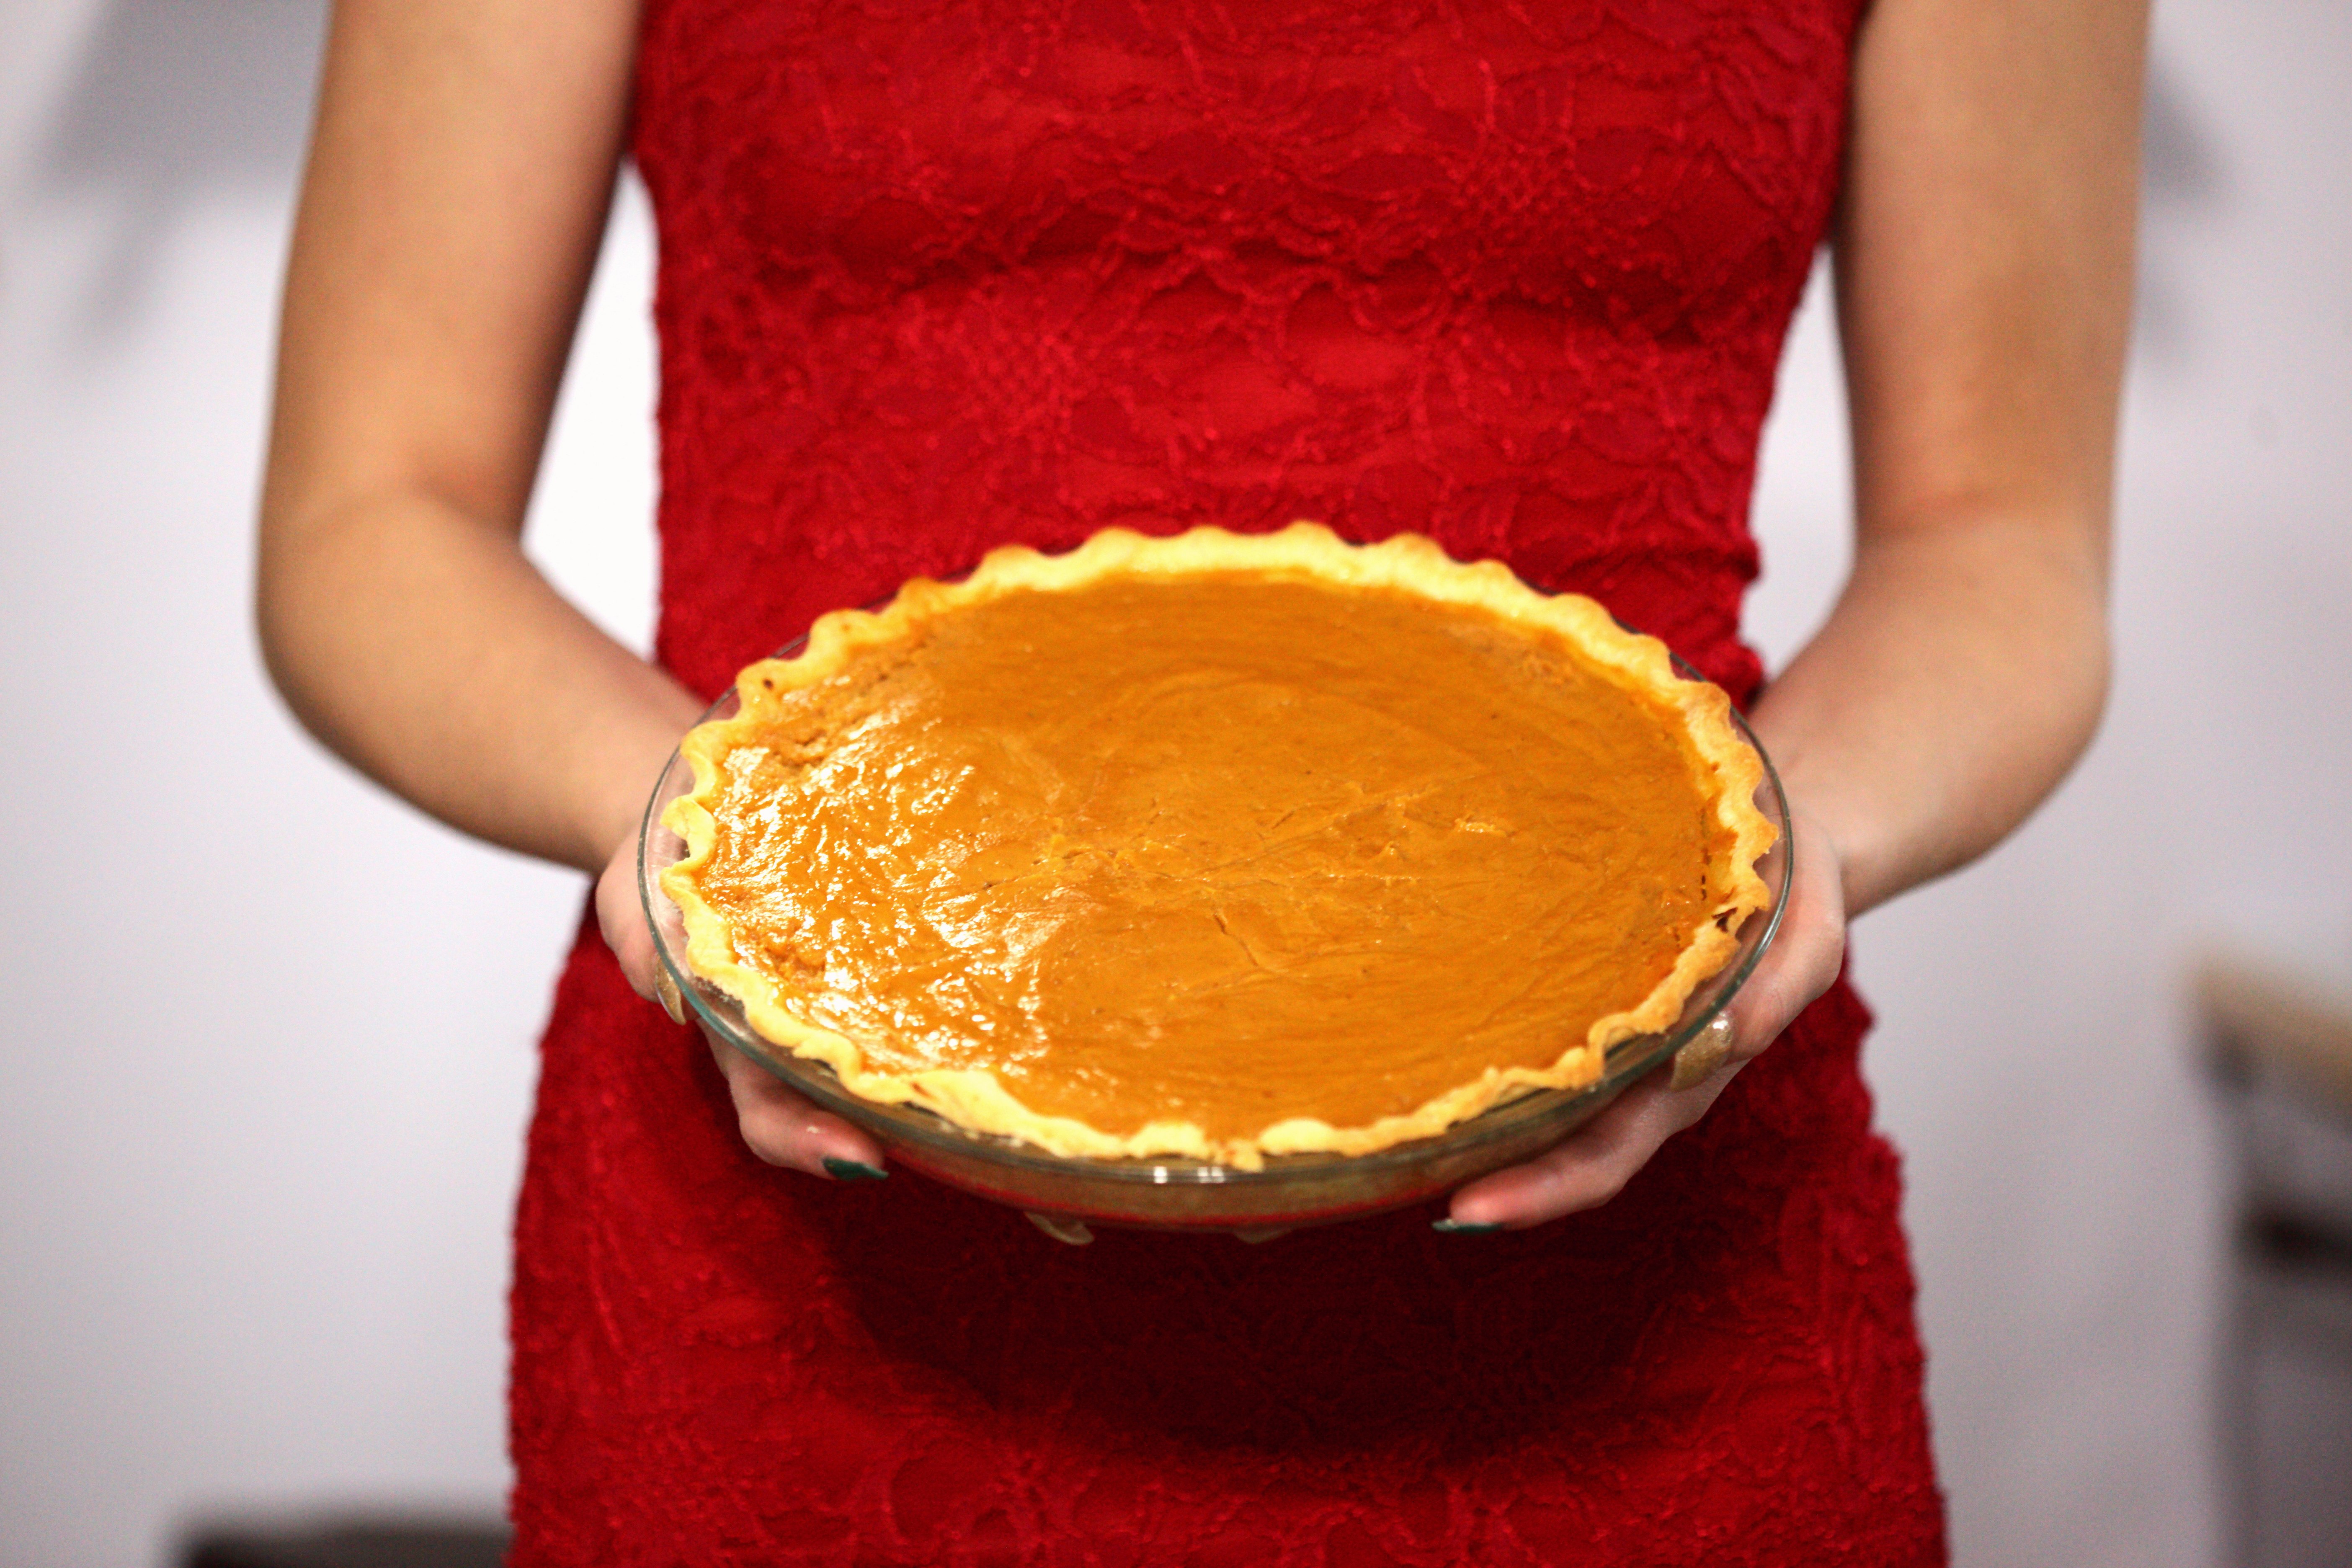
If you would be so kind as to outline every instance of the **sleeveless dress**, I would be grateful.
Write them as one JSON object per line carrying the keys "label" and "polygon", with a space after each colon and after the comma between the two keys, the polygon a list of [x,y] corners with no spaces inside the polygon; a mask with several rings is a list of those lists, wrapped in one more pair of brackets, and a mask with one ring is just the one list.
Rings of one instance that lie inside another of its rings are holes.
{"label": "sleeveless dress", "polygon": [[[874,602],[911,574],[954,574],[1004,541],[1065,550],[1101,526],[1262,528],[1314,517],[1357,539],[1424,531],[1458,558],[1499,557],[1537,585],[1591,593],[1746,699],[1760,668],[1737,639],[1752,466],[1783,334],[1836,195],[1856,0],[653,0],[644,23],[634,142],[660,226],[662,660],[706,695],[829,608]],[[844,1185],[769,1170],[745,1152],[705,1044],[631,994],[590,925],[563,973],[549,1033],[518,1221],[512,1402],[517,1564],[1373,1565],[1485,1563],[1919,1564],[1944,1561],[1894,1155],[1874,1134],[1856,1060],[1867,1015],[1841,984],[1601,1211],[1519,1233],[1436,1235],[1428,1208],[1249,1244],[1110,1230],[1082,1249],[915,1174]]]}

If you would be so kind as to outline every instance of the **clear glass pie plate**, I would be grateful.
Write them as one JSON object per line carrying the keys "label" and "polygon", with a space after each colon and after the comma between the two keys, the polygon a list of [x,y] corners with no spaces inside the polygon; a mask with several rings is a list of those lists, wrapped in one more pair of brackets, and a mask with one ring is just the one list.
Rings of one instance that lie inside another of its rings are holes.
{"label": "clear glass pie plate", "polygon": [[[1712,1026],[1761,960],[1781,921],[1788,882],[1790,823],[1781,786],[1768,757],[1757,803],[1780,833],[1774,849],[1759,864],[1771,901],[1746,922],[1733,961],[1696,990],[1674,1029],[1622,1042],[1610,1051],[1602,1077],[1580,1090],[1534,1090],[1429,1138],[1357,1156],[1316,1153],[1271,1156],[1255,1171],[1178,1157],[1106,1159],[1058,1156],[1011,1138],[971,1132],[920,1108],[872,1101],[848,1092],[827,1065],[794,1055],[754,1033],[734,998],[688,971],[682,917],[660,887],[659,873],[686,855],[685,842],[662,820],[668,804],[694,787],[690,765],[675,752],[647,806],[639,841],[639,887],[661,964],[702,1026],[819,1104],[869,1131],[887,1149],[891,1163],[1051,1220],[1119,1226],[1189,1230],[1276,1230],[1368,1215],[1423,1202],[1550,1147]],[[708,711],[706,719],[730,718],[738,709],[732,689]]]}

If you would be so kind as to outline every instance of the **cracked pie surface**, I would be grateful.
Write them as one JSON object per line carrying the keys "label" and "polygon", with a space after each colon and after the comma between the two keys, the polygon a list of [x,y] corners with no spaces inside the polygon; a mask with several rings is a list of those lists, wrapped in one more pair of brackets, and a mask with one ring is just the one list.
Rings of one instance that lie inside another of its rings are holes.
{"label": "cracked pie surface", "polygon": [[910,583],[883,610],[822,616],[799,657],[755,663],[738,677],[739,713],[698,726],[682,743],[697,784],[668,811],[689,852],[660,879],[686,921],[688,966],[738,999],[754,1030],[780,1048],[827,1063],[856,1095],[924,1106],[971,1131],[1015,1136],[1062,1156],[1184,1155],[1252,1168],[1284,1152],[1365,1152],[1435,1133],[1530,1087],[1575,1088],[1599,1078],[1610,1045],[1672,1026],[1693,989],[1730,960],[1740,923],[1769,897],[1753,867],[1775,832],[1752,804],[1762,770],[1717,688],[1676,677],[1663,644],[1622,630],[1591,600],[1537,594],[1496,563],[1459,564],[1415,535],[1358,547],[1302,523],[1270,535],[1101,533],[1066,556],[1000,549],[960,584]]}

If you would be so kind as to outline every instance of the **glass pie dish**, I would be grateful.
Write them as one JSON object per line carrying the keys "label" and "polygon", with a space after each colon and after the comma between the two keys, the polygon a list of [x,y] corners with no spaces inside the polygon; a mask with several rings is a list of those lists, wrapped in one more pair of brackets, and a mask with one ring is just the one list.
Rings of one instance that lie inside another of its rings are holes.
{"label": "glass pie dish", "polygon": [[[1257,1171],[1180,1157],[1112,1159],[1060,1156],[1011,1138],[971,1131],[919,1107],[871,1101],[848,1091],[826,1064],[800,1057],[756,1034],[734,997],[688,970],[682,916],[660,887],[660,874],[687,853],[686,842],[663,820],[669,803],[693,789],[692,767],[674,752],[646,808],[639,841],[638,882],[659,962],[686,1005],[709,1034],[752,1058],[804,1096],[868,1131],[886,1148],[891,1163],[984,1198],[1027,1211],[1045,1223],[1184,1230],[1272,1231],[1366,1216],[1433,1199],[1476,1177],[1536,1155],[1597,1114],[1629,1085],[1659,1068],[1707,1030],[1722,1031],[1726,1008],[1755,970],[1779,928],[1787,895],[1790,824],[1780,782],[1768,756],[1756,802],[1780,833],[1775,847],[1758,865],[1770,901],[1747,921],[1730,963],[1696,988],[1672,1029],[1626,1040],[1610,1049],[1601,1078],[1580,1089],[1534,1089],[1431,1137],[1358,1155],[1310,1153],[1267,1156]],[[739,703],[731,689],[705,715],[706,720],[731,717]],[[1735,711],[1734,721],[1752,746],[1755,739]]]}

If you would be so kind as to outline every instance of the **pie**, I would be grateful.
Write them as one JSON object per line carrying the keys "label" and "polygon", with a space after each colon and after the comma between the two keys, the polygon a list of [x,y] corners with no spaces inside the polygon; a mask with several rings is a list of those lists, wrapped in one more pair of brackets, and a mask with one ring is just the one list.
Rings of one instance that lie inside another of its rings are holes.
{"label": "pie", "polygon": [[1754,866],[1776,833],[1753,803],[1763,768],[1717,687],[1679,678],[1663,644],[1622,629],[1591,599],[1536,593],[1497,563],[1461,564],[1414,535],[1360,547],[1306,523],[1251,537],[1204,528],[1165,539],[1110,529],[1063,556],[1003,548],[960,583],[909,582],[885,608],[821,616],[799,656],[754,663],[738,678],[739,712],[698,726],[681,745],[696,781],[666,818],[688,847],[661,882],[684,916],[688,968],[738,999],[753,1030],[783,1051],[827,1063],[848,1090],[1072,1156],[1181,1155],[1256,1169],[1267,1155],[1315,1151],[1357,1155],[1434,1133],[1527,1090],[1592,1082],[1614,1043],[1670,1026],[1769,896]]}

